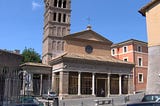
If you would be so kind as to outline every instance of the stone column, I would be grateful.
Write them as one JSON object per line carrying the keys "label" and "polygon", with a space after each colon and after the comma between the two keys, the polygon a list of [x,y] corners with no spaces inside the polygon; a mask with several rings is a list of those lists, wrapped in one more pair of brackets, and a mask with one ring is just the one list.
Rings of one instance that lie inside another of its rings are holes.
{"label": "stone column", "polygon": [[81,72],[78,72],[78,95],[81,95]]}
{"label": "stone column", "polygon": [[54,91],[56,91],[56,82],[55,78],[56,76],[54,72],[52,72],[52,78],[51,89]]}
{"label": "stone column", "polygon": [[92,73],[92,95],[96,96],[95,95],[95,73]]}
{"label": "stone column", "polygon": [[42,91],[43,81],[43,74],[40,74],[40,95],[42,95]]}
{"label": "stone column", "polygon": [[108,98],[110,95],[110,73],[108,73],[108,79],[107,77],[108,81]]}
{"label": "stone column", "polygon": [[122,93],[122,76],[123,75],[119,74],[119,95],[123,94]]}
{"label": "stone column", "polygon": [[69,79],[69,72],[67,72],[61,71],[59,77],[60,75],[60,80],[59,84],[60,82],[59,87],[59,94],[62,98],[63,95],[68,95]]}

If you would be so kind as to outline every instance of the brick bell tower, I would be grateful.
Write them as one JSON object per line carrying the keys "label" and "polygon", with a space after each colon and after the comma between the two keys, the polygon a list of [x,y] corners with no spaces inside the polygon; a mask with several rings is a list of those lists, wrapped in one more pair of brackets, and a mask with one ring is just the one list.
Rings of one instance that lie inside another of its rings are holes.
{"label": "brick bell tower", "polygon": [[53,58],[62,53],[63,53],[64,45],[63,37],[66,35],[70,34],[70,24],[71,6],[71,1],[69,0],[44,0],[45,5],[44,18],[44,25],[43,42],[42,59],[42,63],[44,64],[48,64],[49,61]]}

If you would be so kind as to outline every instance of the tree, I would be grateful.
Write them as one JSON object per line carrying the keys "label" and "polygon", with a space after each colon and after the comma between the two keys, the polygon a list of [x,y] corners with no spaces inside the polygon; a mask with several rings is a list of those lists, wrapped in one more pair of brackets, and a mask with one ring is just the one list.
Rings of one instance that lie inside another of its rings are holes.
{"label": "tree", "polygon": [[27,62],[31,62],[40,63],[41,61],[40,55],[36,52],[35,52],[33,48],[25,48],[22,53],[23,59],[23,63]]}

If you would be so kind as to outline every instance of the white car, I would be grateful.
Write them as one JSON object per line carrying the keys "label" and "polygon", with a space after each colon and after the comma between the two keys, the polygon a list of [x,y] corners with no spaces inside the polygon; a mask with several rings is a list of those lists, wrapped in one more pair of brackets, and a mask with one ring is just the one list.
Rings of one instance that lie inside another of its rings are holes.
{"label": "white car", "polygon": [[42,99],[53,100],[55,98],[57,98],[57,94],[54,92],[50,91],[50,92],[47,93],[49,94],[44,94],[42,95]]}

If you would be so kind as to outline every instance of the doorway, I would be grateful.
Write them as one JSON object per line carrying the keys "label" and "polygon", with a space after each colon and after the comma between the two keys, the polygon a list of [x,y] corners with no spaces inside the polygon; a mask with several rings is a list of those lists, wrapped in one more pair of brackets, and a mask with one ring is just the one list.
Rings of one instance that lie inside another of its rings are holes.
{"label": "doorway", "polygon": [[97,88],[96,93],[97,97],[105,97],[106,93],[106,80],[104,79],[97,79]]}

